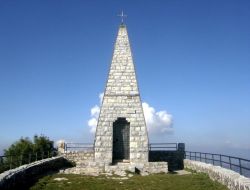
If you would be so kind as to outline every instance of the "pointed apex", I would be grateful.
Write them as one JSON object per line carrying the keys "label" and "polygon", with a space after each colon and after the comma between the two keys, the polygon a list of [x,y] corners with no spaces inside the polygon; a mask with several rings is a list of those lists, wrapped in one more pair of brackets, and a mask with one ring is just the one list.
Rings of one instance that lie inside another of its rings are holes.
{"label": "pointed apex", "polygon": [[121,23],[119,27],[122,28],[126,28],[126,25],[123,23]]}
{"label": "pointed apex", "polygon": [[121,17],[121,26],[124,25],[124,18],[126,18],[128,16],[124,14],[122,10],[121,14],[117,15],[120,17]]}

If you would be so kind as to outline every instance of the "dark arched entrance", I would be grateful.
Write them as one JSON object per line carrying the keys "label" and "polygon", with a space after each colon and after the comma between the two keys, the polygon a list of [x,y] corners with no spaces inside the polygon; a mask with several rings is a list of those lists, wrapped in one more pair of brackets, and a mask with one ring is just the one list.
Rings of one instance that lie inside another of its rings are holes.
{"label": "dark arched entrance", "polygon": [[130,123],[125,119],[127,118],[118,118],[113,124],[113,162],[128,160],[129,160],[129,155],[130,149],[129,151],[130,143]]}

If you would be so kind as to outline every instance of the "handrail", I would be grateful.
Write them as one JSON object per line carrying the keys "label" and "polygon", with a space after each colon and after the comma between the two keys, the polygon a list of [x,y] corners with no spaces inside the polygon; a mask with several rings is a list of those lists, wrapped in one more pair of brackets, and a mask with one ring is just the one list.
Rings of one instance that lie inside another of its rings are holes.
{"label": "handrail", "polygon": [[65,144],[77,144],[90,145],[91,144],[92,145],[94,143],[74,143],[70,142]]}
{"label": "handrail", "polygon": [[150,143],[149,145],[149,149],[150,151],[155,150],[155,151],[157,150],[159,151],[164,150],[164,151],[168,150],[172,150],[176,151],[178,148],[178,143]]}
{"label": "handrail", "polygon": [[[66,152],[73,149],[78,150],[85,150],[94,149],[94,144],[92,143],[81,143],[75,142],[77,143],[69,142],[67,143],[65,143],[65,147],[64,148],[65,152]],[[149,146],[149,150],[161,150],[159,149],[166,150],[174,150],[174,151],[178,149],[178,143],[150,143]]]}
{"label": "handrail", "polygon": [[[235,171],[240,173],[241,175],[245,175],[249,177],[250,177],[250,160],[243,158],[232,156],[221,154],[212,153],[208,153],[192,151],[185,151],[185,158],[188,159],[192,160],[192,159],[207,163],[210,163],[214,165],[220,165],[221,167],[228,168]],[[243,169],[249,171],[249,173],[245,174],[243,171]],[[245,164],[243,163],[244,161],[245,163]]]}
{"label": "handrail", "polygon": [[56,155],[57,154],[55,150],[51,151],[48,151],[44,152],[44,151],[25,153],[27,154],[22,154],[18,155],[14,154],[10,155],[6,155],[0,156],[0,173],[5,171],[25,164],[29,164],[35,161],[36,161],[52,157]]}
{"label": "handrail", "polygon": [[64,149],[66,153],[70,150],[73,150],[71,149],[76,150],[74,149],[80,150],[78,149],[83,150],[93,150],[94,148],[94,144],[92,143],[75,143],[69,142],[71,143],[65,143],[65,145]]}

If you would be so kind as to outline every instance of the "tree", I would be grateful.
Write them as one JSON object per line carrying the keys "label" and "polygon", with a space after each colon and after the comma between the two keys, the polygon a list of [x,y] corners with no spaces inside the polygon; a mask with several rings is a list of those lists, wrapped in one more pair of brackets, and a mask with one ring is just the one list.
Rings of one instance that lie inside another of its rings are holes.
{"label": "tree", "polygon": [[33,152],[33,146],[34,146],[32,142],[31,143],[30,139],[26,137],[26,138],[21,137],[21,139],[12,144],[9,148],[4,150],[4,156],[11,156],[9,155],[16,156],[21,155],[28,154],[32,152]]}
{"label": "tree", "polygon": [[49,153],[50,153],[55,150],[53,146],[54,142],[52,141],[47,137],[43,135],[39,136],[35,135],[33,139],[34,143],[33,148],[33,152],[34,152],[41,155],[41,154],[46,153],[44,154]]}
{"label": "tree", "polygon": [[18,166],[29,162],[28,154],[33,152],[33,144],[30,140],[30,139],[26,137],[26,138],[21,137],[21,139],[12,144],[9,148],[4,150],[4,157],[5,155],[3,162],[1,163],[0,170],[1,170],[0,172],[10,168],[14,168]]}
{"label": "tree", "polygon": [[12,144],[9,148],[4,150],[4,158],[5,159],[0,162],[0,173],[4,170],[16,167],[20,165],[29,163],[36,160],[49,157],[56,150],[53,146],[54,142],[52,141],[47,137],[43,135],[38,136],[34,135],[33,139],[33,143],[28,137],[24,138],[22,136],[19,140]]}

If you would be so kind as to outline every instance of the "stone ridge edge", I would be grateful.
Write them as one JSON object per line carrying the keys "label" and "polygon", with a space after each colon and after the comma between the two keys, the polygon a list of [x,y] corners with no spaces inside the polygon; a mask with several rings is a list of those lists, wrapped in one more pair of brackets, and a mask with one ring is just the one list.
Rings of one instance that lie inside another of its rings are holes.
{"label": "stone ridge edge", "polygon": [[10,178],[18,173],[24,172],[26,170],[35,166],[38,166],[43,164],[49,162],[59,159],[64,158],[63,156],[58,156],[54,157],[41,160],[36,161],[29,164],[26,164],[10,170],[8,170],[0,174],[0,185],[2,184],[5,179],[9,179]]}
{"label": "stone ridge edge", "polygon": [[235,171],[220,167],[221,166],[215,166],[211,164],[201,162],[187,159],[184,159],[184,166],[185,168],[208,174],[211,180],[216,181],[228,187],[228,189],[233,190],[240,190],[238,189],[246,190],[250,190],[250,178],[243,176],[236,172]]}

